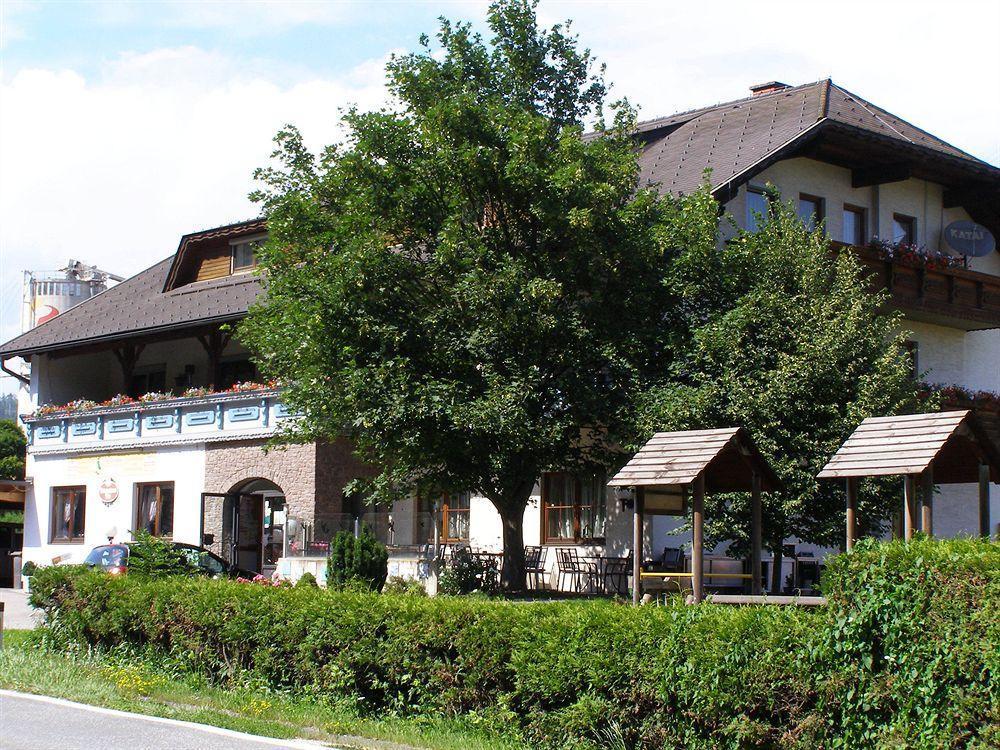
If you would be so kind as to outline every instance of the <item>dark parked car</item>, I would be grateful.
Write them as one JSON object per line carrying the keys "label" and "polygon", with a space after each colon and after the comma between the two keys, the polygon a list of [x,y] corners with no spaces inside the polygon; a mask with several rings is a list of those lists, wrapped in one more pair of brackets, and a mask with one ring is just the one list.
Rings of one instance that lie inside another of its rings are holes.
{"label": "dark parked car", "polygon": [[[213,578],[225,577],[234,578],[239,577],[251,579],[257,574],[231,565],[209,550],[193,545],[173,541],[172,546],[185,553],[201,574]],[[121,574],[127,571],[130,543],[103,545],[93,548],[84,561],[85,565],[101,569],[111,574]]]}

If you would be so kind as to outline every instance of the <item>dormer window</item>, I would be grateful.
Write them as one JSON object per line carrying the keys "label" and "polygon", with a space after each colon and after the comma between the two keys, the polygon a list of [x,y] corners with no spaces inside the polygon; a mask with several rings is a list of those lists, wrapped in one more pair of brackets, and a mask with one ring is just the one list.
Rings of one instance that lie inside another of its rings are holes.
{"label": "dormer window", "polygon": [[232,273],[234,274],[252,270],[257,264],[257,250],[263,243],[266,238],[262,236],[253,238],[239,240],[231,243],[232,257]]}

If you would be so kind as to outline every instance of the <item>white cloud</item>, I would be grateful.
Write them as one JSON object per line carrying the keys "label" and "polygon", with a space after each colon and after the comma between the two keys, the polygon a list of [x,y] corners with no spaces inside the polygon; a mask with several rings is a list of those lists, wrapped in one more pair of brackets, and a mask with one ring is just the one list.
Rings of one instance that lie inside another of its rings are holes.
{"label": "white cloud", "polygon": [[0,85],[0,227],[0,291],[0,341],[16,334],[18,307],[11,294],[22,269],[56,269],[72,257],[127,276],[171,254],[183,233],[257,215],[257,208],[247,200],[254,169],[267,163],[274,133],[288,121],[299,126],[311,147],[318,148],[339,138],[339,109],[350,103],[373,109],[385,101],[381,63],[369,62],[337,79],[304,78],[284,86],[240,61],[192,47],[123,55],[96,79],[89,79],[72,70],[23,69]]}

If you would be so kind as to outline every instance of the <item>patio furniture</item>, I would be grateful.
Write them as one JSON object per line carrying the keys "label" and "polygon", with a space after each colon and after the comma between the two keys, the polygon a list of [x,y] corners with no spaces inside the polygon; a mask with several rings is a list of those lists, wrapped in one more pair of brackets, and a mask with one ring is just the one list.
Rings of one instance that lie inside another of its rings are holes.
{"label": "patio furniture", "polygon": [[624,596],[627,592],[628,577],[632,572],[632,561],[633,557],[631,549],[626,557],[608,557],[602,558],[603,564],[602,576],[605,590],[607,590],[609,579],[613,582],[613,589],[615,593]]}
{"label": "patio furniture", "polygon": [[599,570],[596,564],[582,560],[575,548],[557,548],[557,560],[559,568],[558,588],[563,591],[563,581],[569,581],[575,592],[583,591],[585,582],[588,589],[592,590],[599,578]]}
{"label": "patio furniture", "polygon": [[541,588],[545,576],[547,572],[545,568],[543,559],[544,551],[543,547],[539,546],[524,546],[526,583],[530,584],[532,577],[534,580],[536,589]]}

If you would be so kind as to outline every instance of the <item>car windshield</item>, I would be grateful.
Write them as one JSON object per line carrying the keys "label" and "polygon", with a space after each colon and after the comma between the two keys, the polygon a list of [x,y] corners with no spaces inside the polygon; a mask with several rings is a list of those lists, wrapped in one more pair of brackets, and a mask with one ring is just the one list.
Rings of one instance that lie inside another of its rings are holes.
{"label": "car windshield", "polygon": [[124,545],[105,545],[93,549],[86,557],[84,564],[106,568],[119,567],[124,565],[128,555],[128,548]]}
{"label": "car windshield", "polygon": [[199,568],[204,573],[211,576],[221,575],[225,570],[224,565],[222,561],[206,550],[198,549],[193,547],[181,546],[177,548],[184,553],[192,564]]}

